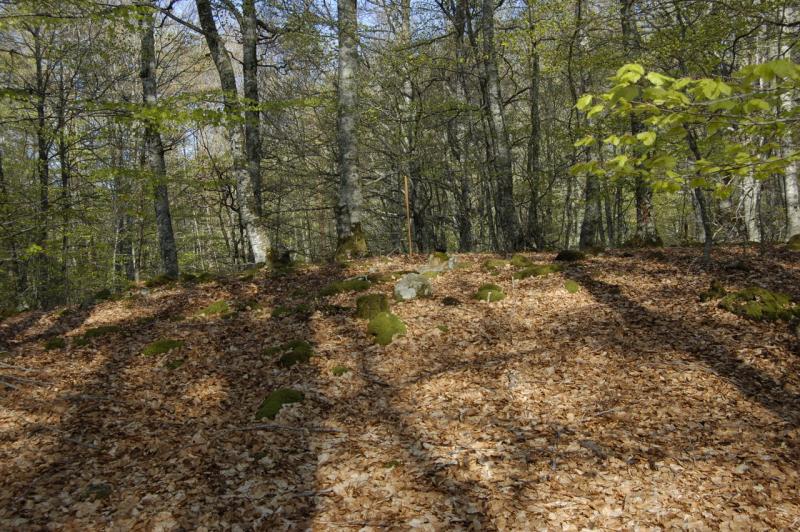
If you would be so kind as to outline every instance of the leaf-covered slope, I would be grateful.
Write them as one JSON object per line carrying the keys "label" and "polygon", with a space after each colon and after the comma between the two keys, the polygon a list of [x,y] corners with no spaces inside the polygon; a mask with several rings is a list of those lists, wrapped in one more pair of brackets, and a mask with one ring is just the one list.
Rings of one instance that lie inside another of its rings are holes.
{"label": "leaf-covered slope", "polygon": [[[80,529],[137,528],[190,528],[335,529],[351,527],[535,529],[568,525],[609,529],[638,526],[790,528],[799,513],[800,435],[800,365],[790,324],[747,321],[698,298],[713,276],[698,269],[697,249],[593,257],[549,275],[515,279],[513,265],[486,271],[484,255],[460,256],[466,266],[433,278],[434,297],[393,304],[391,311],[407,324],[407,333],[386,346],[376,345],[354,312],[356,292],[314,298],[325,285],[359,274],[411,270],[425,259],[371,259],[346,269],[310,268],[274,279],[263,273],[201,285],[175,285],[139,291],[90,309],[20,315],[0,323],[0,436],[0,529],[68,527]],[[759,284],[800,299],[800,268],[786,256],[760,257],[720,250],[718,270],[711,273],[731,290]],[[309,341],[315,354],[307,361],[283,368],[265,348],[297,340]],[[255,419],[261,401],[278,388],[300,391],[304,400],[284,405],[273,419]],[[469,298],[487,283],[499,285],[507,297],[494,303]],[[143,356],[145,347],[164,338],[183,343],[165,353]],[[273,318],[273,308],[310,304],[312,311]],[[200,311],[219,301],[227,301],[230,312],[211,315]],[[550,264],[554,254],[528,254],[534,264]],[[115,325],[80,346],[85,331]],[[47,338],[65,337],[67,347],[43,348]],[[375,283],[370,290],[391,296],[393,283]],[[565,290],[566,278],[581,285],[575,294]],[[747,268],[726,268],[734,259],[746,261]],[[443,305],[445,296],[461,299],[461,305]]]}

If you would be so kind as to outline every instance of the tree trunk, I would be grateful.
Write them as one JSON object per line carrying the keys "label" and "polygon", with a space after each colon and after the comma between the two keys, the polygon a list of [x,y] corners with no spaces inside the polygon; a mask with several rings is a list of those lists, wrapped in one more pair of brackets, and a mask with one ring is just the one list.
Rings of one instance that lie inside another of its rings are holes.
{"label": "tree trunk", "polygon": [[[634,245],[644,246],[661,245],[662,241],[658,234],[653,213],[653,191],[651,186],[645,178],[637,175],[635,181],[636,227],[634,239]],[[630,62],[637,60],[641,52],[636,24],[633,11],[633,6],[636,0],[620,0],[620,9],[623,45],[626,60]],[[630,123],[631,134],[635,135],[642,130],[642,126],[637,117],[632,116]]]}
{"label": "tree trunk", "polygon": [[[179,272],[176,245],[172,225],[166,178],[166,168],[163,145],[157,122],[148,120],[145,126],[145,147],[147,160],[153,182],[154,201],[157,227],[162,266],[166,275],[177,279]],[[141,70],[140,75],[142,82],[143,100],[146,107],[155,107],[157,103],[156,61],[154,31],[154,16],[151,12],[143,21],[143,28],[141,40]]]}
{"label": "tree trunk", "polygon": [[[539,196],[541,168],[540,163],[540,146],[541,126],[539,112],[539,58],[535,42],[531,42],[530,71],[529,112],[531,130],[528,140],[526,167],[527,175],[530,185],[530,195],[528,209],[526,237],[529,246],[540,248],[544,247],[539,208]],[[532,26],[532,16],[529,1],[529,22]],[[528,29],[532,31],[532,27]]]}
{"label": "tree trunk", "polygon": [[233,68],[230,56],[218,32],[211,5],[210,0],[196,0],[199,21],[211,56],[218,74],[223,95],[223,104],[228,121],[226,131],[233,158],[233,172],[236,185],[236,196],[241,218],[247,233],[253,260],[259,263],[266,262],[269,245],[268,234],[257,214],[255,187],[247,167],[247,152],[242,128],[239,124],[241,117],[241,107],[239,103],[235,72]]}
{"label": "tree trunk", "polygon": [[741,198],[743,210],[743,216],[747,242],[761,242],[761,231],[758,208],[760,197],[761,183],[755,179],[751,175],[747,175],[743,180],[741,191]]}
{"label": "tree trunk", "polygon": [[359,112],[358,95],[358,69],[359,65],[358,46],[357,0],[341,0],[337,3],[338,9],[338,78],[337,101],[337,136],[339,156],[338,167],[340,179],[339,195],[336,209],[338,242],[336,257],[341,260],[366,254],[366,242],[362,226],[363,210],[362,190],[358,167],[358,149],[357,126]]}
{"label": "tree trunk", "polygon": [[495,186],[495,208],[500,231],[498,235],[500,247],[505,251],[512,251],[520,248],[518,222],[514,203],[512,153],[504,116],[494,37],[495,28],[494,15],[494,0],[482,0],[482,8],[481,23],[483,43],[484,75],[483,85],[484,93],[484,104],[493,159],[492,169]]}
{"label": "tree trunk", "polygon": [[260,102],[258,84],[257,42],[258,38],[256,9],[254,0],[242,0],[242,22],[243,78],[244,96],[246,100],[245,119],[245,147],[248,173],[252,184],[254,199],[254,212],[259,219],[263,218],[261,163],[260,113],[258,107]]}

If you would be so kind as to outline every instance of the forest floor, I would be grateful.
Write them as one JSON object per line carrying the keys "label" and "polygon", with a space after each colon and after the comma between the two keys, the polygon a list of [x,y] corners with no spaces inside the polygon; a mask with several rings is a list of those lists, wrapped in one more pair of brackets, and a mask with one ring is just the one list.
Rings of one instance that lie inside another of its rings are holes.
{"label": "forest floor", "polygon": [[[699,249],[672,248],[662,251],[612,252],[567,266],[563,272],[514,282],[510,268],[493,275],[480,266],[489,255],[459,255],[462,266],[433,279],[434,297],[393,304],[391,310],[407,323],[409,332],[386,347],[375,345],[351,310],[356,294],[344,293],[317,300],[312,313],[272,318],[273,307],[309,303],[328,282],[359,274],[410,269],[424,263],[425,257],[374,258],[345,267],[307,267],[280,278],[263,271],[203,283],[134,290],[121,299],[48,313],[30,312],[0,322],[0,443],[0,529],[131,530],[326,530],[485,529],[489,530],[667,528],[740,530],[799,529],[800,517],[800,343],[789,324],[747,321],[698,298],[714,277],[730,288],[759,285],[800,298],[800,255],[741,248],[717,249],[712,270],[702,268]],[[316,351],[310,362],[283,369],[263,349],[297,338],[310,341]],[[285,406],[272,421],[253,417],[265,395],[282,386],[302,391],[306,400]],[[508,297],[493,303],[470,299],[478,286],[489,281],[502,286]],[[145,346],[158,339],[184,340],[184,345],[163,355],[143,355]],[[103,324],[120,326],[81,345],[80,334]],[[200,314],[209,304],[224,300],[233,308],[228,314]],[[43,341],[56,335],[67,338],[67,347],[44,350]],[[539,264],[552,261],[553,253],[526,254]],[[577,294],[564,290],[567,277],[581,284]],[[372,287],[390,296],[393,282]],[[442,305],[445,296],[459,298],[460,306]],[[352,369],[339,377],[331,372],[338,365]]]}

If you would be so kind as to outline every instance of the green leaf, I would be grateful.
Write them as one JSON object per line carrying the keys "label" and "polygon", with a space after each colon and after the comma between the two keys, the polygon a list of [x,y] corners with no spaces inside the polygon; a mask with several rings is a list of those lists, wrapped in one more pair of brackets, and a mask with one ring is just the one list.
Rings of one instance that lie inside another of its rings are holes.
{"label": "green leaf", "polygon": [[591,104],[593,97],[591,94],[585,94],[578,99],[575,107],[579,110],[583,111]]}
{"label": "green leaf", "polygon": [[651,131],[644,131],[646,132],[641,132],[636,135],[636,138],[642,142],[646,146],[651,146],[655,143],[657,136],[655,132]]}

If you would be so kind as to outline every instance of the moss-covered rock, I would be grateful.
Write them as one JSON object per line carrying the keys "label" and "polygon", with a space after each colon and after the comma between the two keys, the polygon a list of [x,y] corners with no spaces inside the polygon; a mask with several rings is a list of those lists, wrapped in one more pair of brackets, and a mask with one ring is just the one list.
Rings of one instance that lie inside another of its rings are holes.
{"label": "moss-covered rock", "polygon": [[518,268],[523,268],[533,265],[532,261],[523,255],[519,254],[514,254],[509,262],[513,267]]}
{"label": "moss-covered rock", "polygon": [[800,233],[789,238],[786,245],[786,249],[790,251],[795,251],[800,252]]}
{"label": "moss-covered rock", "polygon": [[542,276],[561,271],[562,269],[561,265],[551,264],[545,265],[533,265],[518,271],[513,274],[513,278],[518,279],[525,279],[534,276]]}
{"label": "moss-covered rock", "polygon": [[62,349],[66,347],[66,341],[63,337],[59,337],[55,336],[57,337],[52,337],[47,339],[44,343],[44,349],[50,351],[48,350]]}
{"label": "moss-covered rock", "polygon": [[389,312],[389,303],[388,298],[383,294],[373,293],[360,296],[356,299],[356,315],[358,318],[370,320],[378,314],[382,312]]}
{"label": "moss-covered rock", "polygon": [[222,300],[223,301],[217,301],[210,304],[206,307],[200,310],[198,314],[206,316],[226,314],[230,313],[231,309],[229,305],[226,301]]}
{"label": "moss-covered rock", "polygon": [[382,284],[395,281],[399,279],[403,275],[408,272],[375,272],[367,275],[367,279],[374,284]]}
{"label": "moss-covered rock", "polygon": [[341,365],[337,365],[332,368],[331,373],[335,376],[341,376],[351,371],[349,367]]}
{"label": "moss-covered rock", "polygon": [[149,344],[143,349],[142,354],[148,356],[163,354],[175,349],[182,347],[184,344],[184,340],[162,339],[153,342]]}
{"label": "moss-covered rock", "polygon": [[492,302],[499,301],[507,297],[500,286],[493,284],[483,284],[476,292],[473,297],[478,300]]}
{"label": "moss-covered rock", "polygon": [[495,258],[491,258],[484,261],[482,265],[483,269],[492,273],[496,273],[501,269],[505,268],[509,265],[509,261],[502,259]]}
{"label": "moss-covered rock", "polygon": [[554,260],[562,262],[573,262],[577,261],[584,260],[586,256],[583,252],[576,250],[566,249],[558,252]]}
{"label": "moss-covered rock", "polygon": [[374,337],[377,344],[386,345],[390,344],[395,336],[405,334],[407,330],[405,323],[397,316],[388,312],[381,312],[373,317],[368,324],[367,332]]}
{"label": "moss-covered rock", "polygon": [[730,293],[723,297],[719,303],[720,307],[742,317],[757,321],[791,320],[796,317],[800,317],[800,306],[794,303],[788,295],[778,292],[774,292],[758,287],[750,287],[738,292]]}
{"label": "moss-covered rock", "polygon": [[426,276],[416,273],[410,273],[403,276],[395,285],[393,294],[396,300],[401,301],[406,301],[418,298],[424,298],[432,296],[433,289],[429,280]]}
{"label": "moss-covered rock", "polygon": [[298,363],[303,363],[308,362],[313,354],[313,348],[309,343],[303,340],[294,340],[289,342],[268,348],[263,351],[266,356],[270,356],[281,353],[277,363],[280,367],[288,368]]}
{"label": "moss-covered rock", "polygon": [[367,279],[358,277],[356,278],[348,279],[331,283],[321,289],[320,294],[322,296],[329,296],[345,292],[359,292],[364,291],[370,288],[372,283]]}
{"label": "moss-covered rock", "polygon": [[712,281],[708,290],[700,294],[700,301],[707,301],[719,299],[726,296],[727,292],[720,280],[712,280]]}
{"label": "moss-covered rock", "polygon": [[573,294],[578,292],[580,289],[580,285],[576,281],[569,279],[565,281],[565,288],[568,292]]}
{"label": "moss-covered rock", "polygon": [[264,418],[273,419],[284,405],[303,401],[305,397],[303,393],[296,390],[285,388],[281,388],[273,391],[263,400],[255,415],[256,419],[260,419]]}

